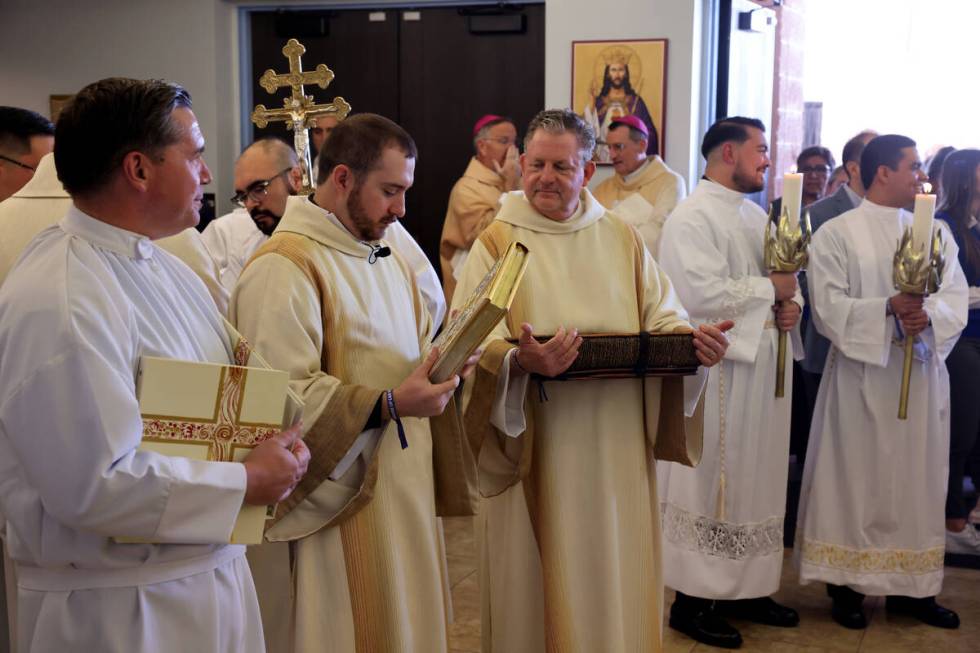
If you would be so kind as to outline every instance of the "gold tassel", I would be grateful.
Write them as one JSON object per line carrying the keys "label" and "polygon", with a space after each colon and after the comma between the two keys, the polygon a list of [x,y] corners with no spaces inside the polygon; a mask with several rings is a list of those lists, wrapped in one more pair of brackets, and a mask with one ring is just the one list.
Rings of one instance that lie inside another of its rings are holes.
{"label": "gold tassel", "polygon": [[716,510],[716,519],[720,521],[724,521],[726,516],[725,500],[726,484],[726,479],[723,473],[719,478],[718,491],[716,501],[717,501]]}

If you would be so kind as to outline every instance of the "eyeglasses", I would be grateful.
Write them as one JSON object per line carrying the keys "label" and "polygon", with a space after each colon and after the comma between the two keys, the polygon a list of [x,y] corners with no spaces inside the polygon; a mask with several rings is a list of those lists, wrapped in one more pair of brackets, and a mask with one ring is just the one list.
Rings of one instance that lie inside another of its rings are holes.
{"label": "eyeglasses", "polygon": [[21,162],[3,155],[0,155],[0,159],[8,162],[25,169],[32,171],[36,171],[36,168],[27,164]]}
{"label": "eyeglasses", "polygon": [[260,202],[266,197],[270,184],[277,178],[291,171],[292,166],[280,172],[271,178],[254,182],[246,189],[237,193],[229,200],[234,204],[240,207],[245,208],[247,201]]}
{"label": "eyeglasses", "polygon": [[806,166],[799,168],[799,172],[805,174],[809,173],[814,174],[829,174],[831,171],[831,167],[828,165],[816,165],[814,166]]}

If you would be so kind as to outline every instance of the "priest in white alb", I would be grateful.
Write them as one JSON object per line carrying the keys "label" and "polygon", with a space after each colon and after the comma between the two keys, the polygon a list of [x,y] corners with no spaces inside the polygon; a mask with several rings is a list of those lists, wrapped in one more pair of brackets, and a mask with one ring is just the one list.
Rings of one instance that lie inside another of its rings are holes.
{"label": "priest in white alb", "polygon": [[[42,158],[32,179],[11,197],[0,203],[0,233],[4,234],[0,242],[0,285],[26,247],[37,234],[58,222],[67,212],[72,205],[71,198],[59,181],[53,153]],[[155,244],[180,259],[202,280],[221,314],[226,314],[230,292],[220,284],[216,265],[195,228],[191,227],[170,236],[158,239]]]}
{"label": "priest in white alb", "polygon": [[[969,289],[958,260],[955,240],[941,221],[934,224],[943,234],[945,268],[938,292],[927,297],[896,291],[893,282],[893,256],[904,229],[912,225],[912,215],[902,208],[912,205],[926,178],[913,140],[897,134],[873,138],[862,151],[860,169],[866,195],[861,205],[825,223],[814,237],[808,271],[815,326],[831,343],[812,422],[801,496],[796,554],[801,582],[824,581],[833,600],[832,617],[846,628],[861,629],[868,624],[862,608],[864,595],[887,595],[886,611],[907,614],[935,627],[957,628],[959,616],[935,602],[943,581],[949,433],[949,380],[945,360],[967,322]],[[904,362],[904,341],[915,337],[907,419],[898,419],[899,398]]]}
{"label": "priest in white alb", "polygon": [[[382,238],[405,211],[405,194],[413,183],[416,151],[413,139],[394,122],[373,114],[357,114],[338,124],[320,152],[319,183],[312,197],[291,197],[275,233],[255,254],[241,276],[232,297],[231,320],[274,367],[289,371],[291,387],[304,398],[306,438],[313,454],[309,474],[280,509],[266,539],[292,541],[295,559],[293,615],[295,650],[376,651],[440,653],[447,651],[447,587],[435,510],[440,469],[434,462],[434,416],[456,414],[452,400],[459,378],[433,385],[427,378],[434,356],[427,355],[433,323],[410,265]],[[449,488],[454,498],[463,498],[456,487]]]}
{"label": "priest in white alb", "polygon": [[[798,624],[798,614],[768,597],[779,589],[783,557],[783,522],[788,464],[791,397],[775,398],[778,330],[793,332],[788,355],[802,355],[798,325],[803,303],[793,273],[767,272],[763,259],[763,238],[767,214],[745,196],[764,189],[769,159],[763,123],[753,118],[732,117],[719,120],[704,134],[701,151],[707,162],[704,177],[668,218],[662,236],[659,259],[695,323],[724,319],[735,320],[727,353],[708,383],[703,461],[695,470],[667,462],[657,466],[663,515],[665,583],[678,592],[670,614],[670,626],[705,644],[734,648],[741,644],[741,634],[724,619],[733,616],[772,626],[789,627]],[[787,365],[785,387],[792,388],[791,366]]]}
{"label": "priest in white alb", "polygon": [[[530,380],[529,373],[551,378],[565,371],[576,359],[582,340],[578,333],[691,333],[691,326],[667,276],[659,269],[634,229],[601,206],[584,186],[594,172],[595,137],[589,124],[567,109],[540,112],[530,123],[521,160],[523,193],[508,193],[498,216],[474,243],[459,280],[453,307],[461,306],[512,241],[522,242],[530,251],[529,263],[508,315],[490,336],[472,385],[466,414],[467,436],[479,446],[480,490],[484,497],[477,525],[480,560],[483,648],[484,653],[593,652],[617,653],[661,651],[662,638],[662,597],[659,513],[653,462],[654,453],[694,465],[699,457],[700,431],[696,418],[687,429],[684,413],[694,414],[707,370],[689,379],[631,378],[543,383]],[[706,366],[718,361],[728,345],[722,332],[730,323],[693,332],[698,359]],[[542,345],[532,339],[532,333],[556,335]]]}
{"label": "priest in white alb", "polygon": [[[138,451],[143,428],[136,392],[136,377],[142,355],[227,364],[235,360],[226,327],[201,281],[185,266],[151,241],[195,225],[210,173],[202,158],[204,140],[184,89],[165,82],[109,79],[84,87],[64,110],[58,124],[55,160],[73,205],[62,220],[33,240],[0,289],[0,504],[6,523],[6,540],[17,570],[17,648],[20,653],[78,650],[117,653],[202,650],[226,653],[263,652],[261,621],[243,546],[226,545],[242,504],[266,505],[286,496],[304,474],[309,455],[295,428],[260,444],[243,463],[197,461]],[[150,540],[160,544],[121,544],[117,536]]]}

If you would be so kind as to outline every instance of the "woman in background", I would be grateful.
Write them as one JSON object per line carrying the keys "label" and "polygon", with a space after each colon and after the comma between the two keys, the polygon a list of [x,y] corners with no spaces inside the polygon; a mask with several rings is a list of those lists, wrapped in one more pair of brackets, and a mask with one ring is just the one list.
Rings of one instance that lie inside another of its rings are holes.
{"label": "woman in background", "polygon": [[[976,504],[975,498],[968,504],[964,497],[963,480],[970,466],[970,459],[977,459],[980,428],[980,386],[976,383],[980,375],[980,226],[977,221],[980,211],[980,150],[964,149],[950,153],[944,160],[941,176],[941,200],[936,216],[948,224],[959,248],[958,258],[970,286],[968,324],[946,361],[950,379],[951,422],[949,480],[946,508],[946,551],[950,553],[980,555],[980,534],[968,521],[971,510]],[[980,473],[975,468],[969,472],[976,484],[980,483]]]}

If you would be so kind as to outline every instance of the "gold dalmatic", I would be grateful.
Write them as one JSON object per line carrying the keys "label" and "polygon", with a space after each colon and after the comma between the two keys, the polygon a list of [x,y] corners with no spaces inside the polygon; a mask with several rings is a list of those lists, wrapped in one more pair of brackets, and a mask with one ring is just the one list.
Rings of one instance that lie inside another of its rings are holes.
{"label": "gold dalmatic", "polygon": [[341,121],[349,114],[351,107],[342,97],[336,97],[331,103],[315,104],[312,95],[305,95],[304,84],[315,84],[325,90],[332,81],[335,74],[324,64],[320,64],[312,71],[302,71],[301,57],[306,51],[305,47],[295,39],[289,39],[281,51],[289,62],[289,72],[281,74],[269,69],[264,72],[259,81],[260,85],[270,94],[274,94],[279,88],[287,87],[291,88],[291,95],[284,99],[284,109],[268,109],[262,104],[256,105],[250,120],[260,128],[265,128],[270,121],[284,121],[294,133],[294,145],[301,165],[303,188],[300,193],[307,194],[313,192],[315,182],[312,178],[312,170],[308,130],[320,116],[335,115]]}
{"label": "gold dalmatic", "polygon": [[[809,212],[804,213],[803,224],[798,223],[794,224],[790,217],[788,207],[784,205],[778,220],[771,219],[767,221],[764,236],[764,265],[769,271],[796,273],[808,264],[808,248],[812,234]],[[778,337],[777,366],[775,397],[783,397],[785,393],[785,375],[787,340],[787,332],[780,329]]]}
{"label": "gold dalmatic", "polygon": [[[908,227],[904,230],[893,259],[893,279],[894,287],[901,292],[925,296],[937,292],[940,286],[945,266],[945,260],[943,254],[943,240],[941,230],[935,229],[928,255],[921,246],[917,248],[913,246],[912,228]],[[904,356],[903,375],[901,385],[898,418],[903,420],[907,419],[911,369],[915,337],[906,336],[904,342]]]}

